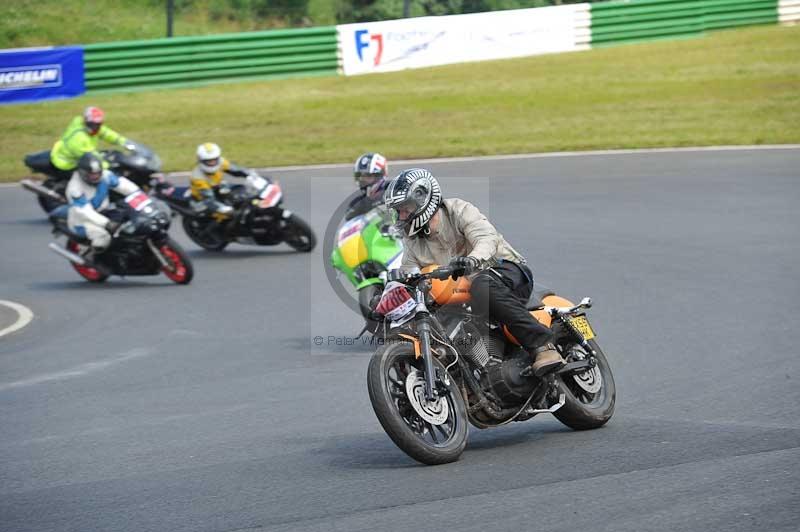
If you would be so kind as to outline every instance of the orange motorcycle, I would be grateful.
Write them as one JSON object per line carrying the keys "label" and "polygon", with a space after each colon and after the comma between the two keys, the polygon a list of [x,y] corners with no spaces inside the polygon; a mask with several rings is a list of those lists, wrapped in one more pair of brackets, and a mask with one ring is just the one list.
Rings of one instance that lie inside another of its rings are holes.
{"label": "orange motorcycle", "polygon": [[532,359],[503,324],[489,321],[474,314],[470,306],[470,280],[464,277],[453,280],[454,269],[431,267],[416,273],[391,272],[379,308],[392,310],[383,316],[384,336],[368,367],[368,388],[371,404],[383,428],[398,447],[420,463],[432,465],[457,461],[467,444],[468,422],[480,429],[497,427],[516,421],[523,421],[542,413],[551,413],[568,427],[578,430],[599,428],[612,417],[615,405],[615,384],[608,361],[596,342],[595,334],[584,312],[593,304],[588,297],[574,304],[550,291],[535,291],[528,305],[531,315],[554,332],[554,343],[566,362],[562,367],[537,379],[529,370]]}

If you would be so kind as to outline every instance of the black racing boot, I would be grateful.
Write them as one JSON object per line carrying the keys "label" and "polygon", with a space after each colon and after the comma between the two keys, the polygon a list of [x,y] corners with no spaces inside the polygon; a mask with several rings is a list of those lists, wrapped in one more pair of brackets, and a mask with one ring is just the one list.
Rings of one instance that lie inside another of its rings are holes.
{"label": "black racing boot", "polygon": [[99,248],[89,245],[85,251],[79,254],[86,260],[86,266],[93,268],[103,275],[111,275],[109,268],[99,262],[98,257],[104,253],[108,248]]}

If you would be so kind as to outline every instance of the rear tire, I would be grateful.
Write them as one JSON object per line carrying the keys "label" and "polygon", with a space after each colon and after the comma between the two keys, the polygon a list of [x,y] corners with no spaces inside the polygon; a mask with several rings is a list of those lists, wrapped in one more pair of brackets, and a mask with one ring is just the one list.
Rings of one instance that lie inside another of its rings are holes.
{"label": "rear tire", "polygon": [[[70,261],[70,263],[77,273],[86,280],[93,283],[102,283],[108,279],[109,275],[92,267],[79,265]],[[67,249],[76,254],[80,254],[79,244],[70,238],[67,243]]]}
{"label": "rear tire", "polygon": [[[463,397],[454,379],[450,378],[449,393],[437,401],[447,401],[448,414],[444,423],[435,426],[422,418],[409,401],[405,386],[412,371],[420,371],[424,366],[422,359],[415,359],[413,344],[405,342],[388,342],[372,356],[368,369],[367,381],[370,400],[379,422],[395,444],[412,458],[424,464],[435,465],[457,461],[466,446],[468,431],[468,422]],[[438,360],[434,360],[434,366],[443,374],[445,369]],[[403,376],[404,366],[407,370]]]}
{"label": "rear tire", "polygon": [[[559,375],[559,389],[565,393],[566,402],[560,409],[553,413],[556,418],[568,427],[577,430],[585,430],[599,428],[609,421],[613,414],[615,407],[616,393],[613,375],[605,355],[594,340],[590,340],[589,343],[596,353],[597,365],[593,370],[599,372],[601,383],[600,389],[595,393],[590,393],[585,390],[573,375]],[[587,372],[582,375],[592,378],[591,372]]]}
{"label": "rear tire", "polygon": [[202,248],[209,251],[223,251],[228,244],[228,241],[216,231],[209,233],[202,234],[203,230],[212,222],[210,219],[204,222],[204,220],[185,216],[182,216],[182,226],[187,235],[193,242]]}
{"label": "rear tire", "polygon": [[285,221],[286,224],[284,228],[283,237],[284,241],[290,246],[296,250],[302,252],[309,252],[313,250],[316,244],[316,237],[310,226],[303,220],[295,214],[291,214],[289,218]]}

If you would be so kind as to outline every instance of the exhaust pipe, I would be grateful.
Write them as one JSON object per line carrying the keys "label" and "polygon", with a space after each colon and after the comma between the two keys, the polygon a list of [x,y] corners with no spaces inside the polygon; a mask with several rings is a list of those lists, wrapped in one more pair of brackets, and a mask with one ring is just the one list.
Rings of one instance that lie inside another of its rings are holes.
{"label": "exhaust pipe", "polygon": [[38,195],[46,197],[60,202],[65,203],[64,198],[55,192],[43,186],[38,182],[27,179],[19,181],[22,187]]}
{"label": "exhaust pipe", "polygon": [[87,265],[87,261],[82,257],[66,249],[59,245],[54,242],[50,242],[48,246],[51,250],[65,258],[71,262],[75,263],[79,265],[83,266]]}

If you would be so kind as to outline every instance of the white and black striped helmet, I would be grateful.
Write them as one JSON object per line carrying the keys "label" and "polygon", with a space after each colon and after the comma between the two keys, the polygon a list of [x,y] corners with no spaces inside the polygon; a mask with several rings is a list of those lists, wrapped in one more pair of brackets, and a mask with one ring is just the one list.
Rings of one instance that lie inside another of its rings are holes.
{"label": "white and black striped helmet", "polygon": [[[425,229],[439,208],[442,202],[441,190],[438,182],[430,172],[424,169],[414,168],[402,172],[389,183],[384,194],[384,202],[387,208],[392,209],[395,213],[398,227],[410,236],[412,236]],[[410,212],[405,219],[401,220],[398,213],[401,209]]]}

